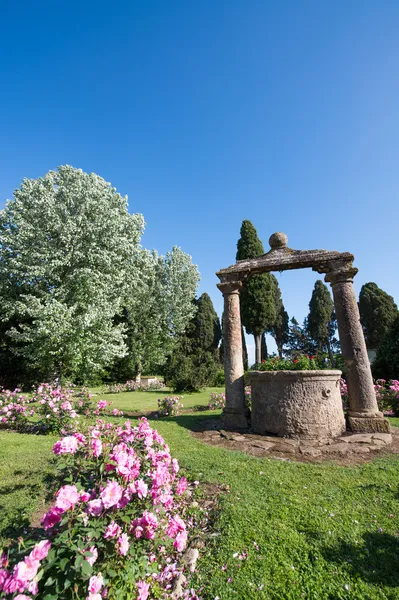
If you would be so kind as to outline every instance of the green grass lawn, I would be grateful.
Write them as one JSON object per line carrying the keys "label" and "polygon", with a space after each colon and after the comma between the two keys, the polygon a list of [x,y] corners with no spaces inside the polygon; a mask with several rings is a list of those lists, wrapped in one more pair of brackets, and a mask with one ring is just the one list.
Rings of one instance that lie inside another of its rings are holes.
{"label": "green grass lawn", "polygon": [[[314,465],[251,457],[243,453],[207,446],[190,435],[190,429],[198,420],[215,416],[214,412],[183,414],[175,418],[156,420],[152,423],[165,438],[184,469],[201,482],[225,483],[230,489],[220,498],[220,510],[215,521],[213,535],[206,540],[205,549],[198,564],[197,587],[203,587],[203,599],[302,599],[399,599],[399,461],[397,457],[380,458],[362,466],[346,468],[331,463]],[[51,452],[53,438],[5,433],[0,433],[0,535],[6,536],[21,519],[27,521],[32,513],[39,507],[45,492],[45,479],[52,473]],[[154,410],[159,393],[116,394],[114,406],[126,410]],[[184,397],[183,403],[187,406],[208,403],[208,392]]]}
{"label": "green grass lawn", "polygon": [[[112,408],[117,408],[123,411],[130,412],[149,412],[157,410],[158,406],[157,401],[169,395],[176,395],[169,390],[141,392],[137,391],[133,392],[125,392],[114,394],[105,394],[101,392],[101,388],[93,388],[91,391],[96,394],[95,400],[104,399],[112,403]],[[223,388],[207,388],[206,390],[198,393],[180,395],[184,408],[192,408],[197,405],[207,405],[212,391],[221,392]]]}

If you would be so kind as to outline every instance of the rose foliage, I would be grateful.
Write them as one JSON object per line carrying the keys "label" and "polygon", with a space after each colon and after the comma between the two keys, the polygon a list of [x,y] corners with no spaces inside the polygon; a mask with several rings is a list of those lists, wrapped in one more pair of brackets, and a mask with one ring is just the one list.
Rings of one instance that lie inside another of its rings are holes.
{"label": "rose foliage", "polygon": [[[179,555],[186,549],[188,535],[193,519],[185,498],[188,484],[185,477],[178,477],[179,467],[177,460],[172,458],[168,447],[157,431],[151,428],[147,420],[143,417],[135,428],[127,421],[122,427],[97,420],[86,436],[80,433],[65,437],[55,443],[53,451],[59,457],[63,484],[55,495],[55,502],[41,520],[47,537],[39,542],[21,539],[18,547],[3,553],[0,564],[0,596],[17,600],[29,598],[58,599],[114,600],[160,598],[171,598],[172,582],[180,572],[178,564]],[[187,589],[180,597],[197,598],[195,591]]]}

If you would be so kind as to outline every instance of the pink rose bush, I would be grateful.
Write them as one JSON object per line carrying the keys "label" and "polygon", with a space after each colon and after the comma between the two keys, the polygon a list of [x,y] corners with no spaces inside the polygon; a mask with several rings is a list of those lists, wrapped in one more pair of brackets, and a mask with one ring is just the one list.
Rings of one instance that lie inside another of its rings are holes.
{"label": "pink rose bush", "polygon": [[180,402],[182,398],[179,396],[168,396],[162,399],[158,399],[158,416],[176,416],[180,413],[180,409],[183,409],[183,404]]}
{"label": "pink rose bush", "polygon": [[222,409],[225,407],[226,399],[225,393],[220,393],[212,392],[211,395],[208,405],[209,410]]}
{"label": "pink rose bush", "polygon": [[145,391],[158,390],[162,389],[166,386],[161,380],[156,380],[151,382],[130,380],[124,383],[110,384],[104,386],[103,391],[106,394],[115,394],[124,392]]}
{"label": "pink rose bush", "polygon": [[[399,380],[389,380],[379,379],[374,382],[374,387],[379,410],[390,416],[399,416]],[[349,402],[347,385],[345,380],[341,377],[340,384],[340,388],[344,409],[349,408]]]}
{"label": "pink rose bush", "polygon": [[0,426],[8,428],[19,429],[23,429],[26,425],[29,419],[34,413],[30,405],[32,400],[21,394],[21,390],[17,388],[12,391],[0,388]]}
{"label": "pink rose bush", "polygon": [[[179,556],[187,547],[189,534],[196,522],[189,500],[187,479],[179,474],[179,466],[176,459],[172,459],[168,446],[158,432],[151,428],[147,420],[143,417],[135,427],[129,421],[120,426],[98,420],[85,435],[76,432],[54,443],[53,453],[59,458],[62,485],[55,494],[54,502],[43,517],[42,525],[47,537],[38,543],[21,542],[16,549],[9,550],[0,561],[0,598],[38,598],[48,597],[64,599],[109,600],[171,598],[173,581],[180,573]],[[193,590],[187,588],[180,598],[198,598]]]}
{"label": "pink rose bush", "polygon": [[[71,434],[79,428],[79,416],[83,415],[88,417],[94,415],[100,415],[110,403],[105,400],[100,400],[95,406],[92,400],[93,396],[86,387],[78,391],[72,388],[66,389],[48,384],[42,384],[33,389],[30,397],[21,394],[19,389],[12,390],[0,390],[0,426],[21,431],[26,430],[43,433],[52,433]],[[114,415],[119,416],[120,412],[116,409]]]}

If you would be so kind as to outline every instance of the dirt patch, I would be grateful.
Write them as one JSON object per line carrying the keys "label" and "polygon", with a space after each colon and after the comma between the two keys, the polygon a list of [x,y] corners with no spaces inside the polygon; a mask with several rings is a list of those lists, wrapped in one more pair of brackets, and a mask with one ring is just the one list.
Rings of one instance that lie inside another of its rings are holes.
{"label": "dirt patch", "polygon": [[251,430],[241,433],[226,431],[221,427],[220,421],[213,419],[203,421],[197,424],[192,434],[196,438],[209,445],[235,451],[241,451],[252,456],[272,458],[285,461],[295,461],[307,463],[320,463],[328,461],[333,461],[342,466],[350,466],[363,464],[371,461],[375,458],[390,454],[399,454],[399,428],[392,427],[390,434],[379,433],[371,434],[353,434],[349,432],[335,440],[297,440],[272,436],[264,436],[253,434]]}

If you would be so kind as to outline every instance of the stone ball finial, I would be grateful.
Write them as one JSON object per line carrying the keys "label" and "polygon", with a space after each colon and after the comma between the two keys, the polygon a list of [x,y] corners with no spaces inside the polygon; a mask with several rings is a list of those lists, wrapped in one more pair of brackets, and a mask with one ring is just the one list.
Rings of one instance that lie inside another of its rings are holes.
{"label": "stone ball finial", "polygon": [[275,232],[270,236],[269,240],[269,244],[272,249],[277,249],[286,247],[288,243],[288,238],[286,234],[282,232]]}

